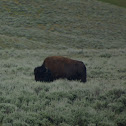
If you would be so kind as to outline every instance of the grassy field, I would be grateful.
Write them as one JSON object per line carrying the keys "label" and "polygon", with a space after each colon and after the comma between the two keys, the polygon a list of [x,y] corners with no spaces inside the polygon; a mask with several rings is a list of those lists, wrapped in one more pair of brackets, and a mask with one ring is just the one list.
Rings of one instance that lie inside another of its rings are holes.
{"label": "grassy field", "polygon": [[98,0],[101,1],[113,4],[119,6],[126,8],[126,1],[124,0]]}
{"label": "grassy field", "polygon": [[[1,0],[0,3],[0,126],[126,126],[126,9],[99,1],[93,0],[47,0]],[[41,65],[47,56],[52,56],[55,55],[59,55],[68,57],[74,59],[83,61],[87,68],[87,83],[82,83],[78,81],[69,81],[60,79],[50,83],[35,82],[33,72],[35,67]]]}

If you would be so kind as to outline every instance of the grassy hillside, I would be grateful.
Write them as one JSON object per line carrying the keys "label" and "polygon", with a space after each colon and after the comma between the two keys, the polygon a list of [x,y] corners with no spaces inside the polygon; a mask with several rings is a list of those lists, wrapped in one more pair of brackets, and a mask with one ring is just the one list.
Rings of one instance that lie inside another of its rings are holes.
{"label": "grassy hillside", "polygon": [[126,1],[124,0],[99,0],[101,1],[110,3],[118,6],[125,7],[126,9]]}
{"label": "grassy hillside", "polygon": [[[115,6],[94,0],[47,0],[1,0],[0,3],[0,126],[97,126],[126,126],[126,48],[126,9]],[[41,65],[44,59],[48,56],[52,56],[53,55],[59,55],[68,57],[74,59],[83,61],[87,68],[87,83],[82,83],[78,81],[69,81],[60,79],[50,83],[35,82],[33,72],[35,67]]]}
{"label": "grassy hillside", "polygon": [[[40,0],[34,1],[32,0],[28,2],[25,0],[19,1],[21,0],[8,0],[10,1],[1,0],[0,3],[1,6],[0,11],[0,34],[5,36],[1,36],[0,45],[2,47],[10,47],[26,49],[30,47],[31,48],[38,48],[38,44],[40,49],[44,45],[47,47],[51,45],[55,46],[61,44],[67,47],[76,48],[125,48],[126,46],[125,42],[126,38],[125,34],[126,24],[126,19],[125,15],[126,11],[117,7],[109,6],[105,5],[94,0],[93,1],[89,0],[89,1],[84,0],[72,1],[56,1],[58,0],[50,1],[45,0],[41,1]],[[7,41],[11,42],[11,44],[8,44]],[[24,46],[28,44],[30,46]],[[27,43],[24,41],[28,41]],[[24,45],[23,40],[25,43]]]}

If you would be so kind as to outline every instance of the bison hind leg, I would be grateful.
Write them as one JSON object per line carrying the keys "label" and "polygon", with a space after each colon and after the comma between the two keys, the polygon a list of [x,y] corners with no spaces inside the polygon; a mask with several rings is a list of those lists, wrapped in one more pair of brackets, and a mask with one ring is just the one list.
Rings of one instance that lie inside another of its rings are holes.
{"label": "bison hind leg", "polygon": [[80,82],[86,82],[87,81],[86,77],[87,79],[86,73],[87,72],[83,73],[80,80],[82,81]]}
{"label": "bison hind leg", "polygon": [[86,78],[84,77],[82,77],[81,80],[81,82],[86,82]]}

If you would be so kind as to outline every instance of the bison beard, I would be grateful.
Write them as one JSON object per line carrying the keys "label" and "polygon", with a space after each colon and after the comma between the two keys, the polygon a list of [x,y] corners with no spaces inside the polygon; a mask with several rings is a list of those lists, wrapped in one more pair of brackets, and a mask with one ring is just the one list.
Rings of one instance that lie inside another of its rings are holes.
{"label": "bison beard", "polygon": [[47,57],[44,61],[42,65],[43,66],[37,67],[34,69],[35,80],[38,81],[43,81],[48,82],[61,78],[65,78],[69,80],[79,80],[83,82],[86,82],[86,68],[83,62],[75,60],[74,60],[60,56],[54,56],[50,57]]}

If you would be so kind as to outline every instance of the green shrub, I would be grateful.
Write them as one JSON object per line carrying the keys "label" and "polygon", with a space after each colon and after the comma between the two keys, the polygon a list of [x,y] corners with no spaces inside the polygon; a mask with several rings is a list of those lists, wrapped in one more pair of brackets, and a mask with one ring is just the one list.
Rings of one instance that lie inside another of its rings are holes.
{"label": "green shrub", "polygon": [[117,126],[125,126],[126,124],[126,114],[125,113],[123,114],[116,119]]}

